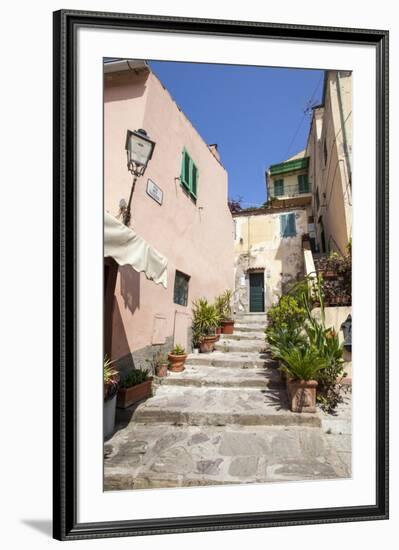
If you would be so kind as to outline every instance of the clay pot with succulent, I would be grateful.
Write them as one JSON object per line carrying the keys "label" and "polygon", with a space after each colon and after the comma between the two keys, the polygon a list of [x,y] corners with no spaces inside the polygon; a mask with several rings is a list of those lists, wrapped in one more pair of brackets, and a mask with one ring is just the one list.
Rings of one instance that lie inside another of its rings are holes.
{"label": "clay pot with succulent", "polygon": [[186,359],[187,359],[187,355],[184,348],[177,343],[168,355],[169,365],[168,369],[172,372],[182,372],[185,368],[184,364]]}
{"label": "clay pot with succulent", "polygon": [[234,322],[232,314],[232,298],[233,294],[231,290],[227,289],[221,296],[223,307],[220,316],[221,316],[221,320],[222,334],[233,334],[234,330]]}
{"label": "clay pot with succulent", "polygon": [[168,374],[168,368],[169,364],[168,355],[160,352],[155,355],[154,360],[154,367],[156,376],[161,377],[166,377]]}
{"label": "clay pot with succulent", "polygon": [[220,315],[218,312],[216,305],[208,303],[208,302],[205,298],[201,298],[193,302],[193,330],[195,333],[200,335],[199,340],[199,344],[201,353],[208,353],[214,350],[214,345],[218,338],[215,331],[220,324]]}
{"label": "clay pot with succulent", "polygon": [[317,380],[320,371],[327,367],[327,361],[320,354],[319,350],[314,346],[307,344],[302,347],[288,348],[290,349],[280,351],[280,356],[282,363],[282,370],[286,372],[287,376],[287,391],[291,410],[294,412],[303,412],[314,413],[316,410],[316,391],[318,383]]}

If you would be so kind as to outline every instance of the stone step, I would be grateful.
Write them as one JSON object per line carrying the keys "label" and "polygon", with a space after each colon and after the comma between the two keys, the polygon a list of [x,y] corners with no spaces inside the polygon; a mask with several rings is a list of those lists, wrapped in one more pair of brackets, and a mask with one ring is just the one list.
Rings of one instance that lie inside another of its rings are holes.
{"label": "stone step", "polygon": [[253,332],[259,333],[263,335],[264,335],[265,327],[266,325],[262,323],[236,323],[234,326],[234,333]]}
{"label": "stone step", "polygon": [[254,483],[319,480],[350,477],[350,468],[343,463],[338,454],[329,444],[328,439],[319,428],[311,428],[251,427],[227,426],[223,427],[191,426],[142,425],[131,422],[128,426],[120,430],[104,445],[104,490],[120,490],[246,483]]}
{"label": "stone step", "polygon": [[222,339],[215,343],[214,347],[216,351],[225,352],[223,353],[232,352],[257,352],[259,353],[265,349],[266,344],[264,340],[234,340],[225,338],[227,339]]}
{"label": "stone step", "polygon": [[235,317],[235,322],[240,323],[249,323],[247,324],[256,323],[254,324],[263,323],[265,326],[267,322],[267,318],[265,313],[261,314],[249,313],[245,313],[241,314],[236,314]]}
{"label": "stone step", "polygon": [[255,389],[187,387],[161,386],[154,396],[137,407],[132,416],[133,422],[150,424],[193,425],[209,425],[214,426],[231,425],[298,426],[321,427],[321,421],[318,413],[294,413],[289,410],[286,389],[267,389],[261,390]]}
{"label": "stone step", "polygon": [[185,365],[199,365],[221,367],[248,368],[261,367],[267,364],[276,364],[267,353],[262,354],[254,352],[232,352],[226,353],[218,351],[211,352],[213,353],[195,354],[189,354],[186,361]]}
{"label": "stone step", "polygon": [[187,365],[184,371],[180,373],[174,373],[170,372],[167,377],[157,379],[157,383],[161,386],[181,386],[232,387],[267,389],[267,387],[282,387],[279,371],[275,368],[271,367],[264,367],[248,369],[243,369],[228,367],[216,367],[200,365]]}
{"label": "stone step", "polygon": [[231,339],[232,340],[259,340],[264,342],[265,340],[265,336],[264,332],[260,331],[257,332],[253,331],[244,331],[246,332],[235,331],[233,334],[225,335],[224,334],[220,335],[220,341]]}

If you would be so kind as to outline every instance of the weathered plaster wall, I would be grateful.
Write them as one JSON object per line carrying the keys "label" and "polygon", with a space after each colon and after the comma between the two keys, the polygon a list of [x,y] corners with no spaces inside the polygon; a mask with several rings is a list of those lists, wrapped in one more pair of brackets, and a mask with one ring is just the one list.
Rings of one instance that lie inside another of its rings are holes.
{"label": "weathered plaster wall", "polygon": [[[321,246],[321,232],[322,226],[319,221],[321,216],[324,229],[327,252],[333,250],[345,253],[347,245],[352,233],[352,193],[349,181],[349,167],[348,160],[345,154],[343,124],[345,127],[350,158],[352,151],[352,77],[349,73],[340,72],[340,86],[342,102],[342,115],[339,107],[337,71],[328,71],[324,108],[315,109],[308,141],[307,153],[310,157],[309,170],[309,179],[314,190],[313,203],[316,224],[317,240]],[[320,200],[320,206],[318,207],[315,198],[317,188]],[[324,144],[328,153],[325,161]]]}
{"label": "weathered plaster wall", "polygon": [[[132,203],[132,227],[151,245],[168,258],[168,288],[157,285],[128,266],[120,268],[116,285],[113,318],[113,337],[112,358],[126,357],[130,354],[140,362],[152,348],[178,343],[189,349],[190,343],[188,335],[191,322],[191,305],[193,300],[202,296],[211,299],[234,285],[233,221],[227,205],[227,172],[154,74],[136,75],[132,72],[125,75],[112,74],[112,80],[106,79],[104,95],[105,131],[104,141],[105,157],[105,209],[115,216],[118,214],[120,199],[128,200],[132,179],[126,167],[125,139],[127,129],[144,128],[157,145],[144,177],[138,179]],[[183,147],[187,149],[199,169],[198,196],[196,203],[185,193],[179,180]],[[188,303],[187,307],[173,303],[174,282],[176,269],[190,276]],[[145,193],[148,179],[153,181],[164,191],[162,207]]]}
{"label": "weathered plaster wall", "polygon": [[[234,250],[235,254],[235,304],[236,312],[249,311],[249,271],[254,270],[264,270],[265,282],[265,305],[266,309],[275,303],[283,292],[288,284],[299,279],[303,275],[304,269],[302,245],[302,235],[307,232],[307,214],[305,209],[284,209],[278,212],[244,216],[235,215],[236,230]],[[281,238],[280,215],[288,212],[295,212],[297,236]]]}

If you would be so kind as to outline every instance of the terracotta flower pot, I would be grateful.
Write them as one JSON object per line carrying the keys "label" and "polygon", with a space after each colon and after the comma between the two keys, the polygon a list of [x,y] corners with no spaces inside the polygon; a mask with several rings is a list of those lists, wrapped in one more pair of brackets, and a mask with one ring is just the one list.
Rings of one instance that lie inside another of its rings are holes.
{"label": "terracotta flower pot", "polygon": [[156,365],[155,369],[156,373],[156,376],[161,377],[166,377],[168,373],[168,363],[163,363],[165,364],[160,364]]}
{"label": "terracotta flower pot", "polygon": [[287,378],[287,390],[291,411],[296,412],[305,412],[312,413],[316,412],[316,390],[318,383],[314,380],[304,381],[306,380],[296,380],[291,378]]}
{"label": "terracotta flower pot", "polygon": [[217,342],[220,338],[220,336],[222,332],[222,328],[223,327],[219,326],[216,328],[216,332]]}
{"label": "terracotta flower pot", "polygon": [[187,354],[176,355],[172,354],[168,354],[169,365],[168,369],[172,372],[181,372],[185,369],[184,364],[187,357]]}
{"label": "terracotta flower pot", "polygon": [[128,388],[119,388],[118,392],[117,403],[117,408],[126,408],[138,402],[151,396],[152,377],[140,384],[135,385]]}
{"label": "terracotta flower pot", "polygon": [[200,344],[200,352],[203,353],[208,353],[212,352],[214,348],[214,344],[217,340],[217,336],[215,335],[213,336],[205,336],[202,340]]}
{"label": "terracotta flower pot", "polygon": [[234,320],[223,320],[221,321],[222,329],[222,333],[225,334],[233,334],[234,328]]}

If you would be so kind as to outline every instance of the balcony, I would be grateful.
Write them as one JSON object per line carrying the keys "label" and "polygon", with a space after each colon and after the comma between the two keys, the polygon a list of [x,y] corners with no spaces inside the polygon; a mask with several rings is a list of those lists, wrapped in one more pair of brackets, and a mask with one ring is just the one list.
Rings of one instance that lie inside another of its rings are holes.
{"label": "balcony", "polygon": [[289,206],[310,205],[312,200],[312,191],[311,184],[307,182],[306,185],[293,184],[293,185],[276,186],[272,183],[269,188],[269,196],[271,201],[282,206]]}

